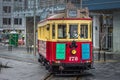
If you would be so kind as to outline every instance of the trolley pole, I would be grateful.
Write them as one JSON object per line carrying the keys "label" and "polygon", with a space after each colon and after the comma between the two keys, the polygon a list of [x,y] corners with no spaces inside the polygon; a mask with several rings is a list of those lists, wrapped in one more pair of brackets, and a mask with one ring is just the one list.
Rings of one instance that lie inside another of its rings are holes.
{"label": "trolley pole", "polygon": [[82,0],[80,2],[80,7],[82,10]]}
{"label": "trolley pole", "polygon": [[34,47],[33,51],[35,56],[36,54],[36,0],[34,0],[34,8],[33,12],[34,18],[34,46],[33,49]]}

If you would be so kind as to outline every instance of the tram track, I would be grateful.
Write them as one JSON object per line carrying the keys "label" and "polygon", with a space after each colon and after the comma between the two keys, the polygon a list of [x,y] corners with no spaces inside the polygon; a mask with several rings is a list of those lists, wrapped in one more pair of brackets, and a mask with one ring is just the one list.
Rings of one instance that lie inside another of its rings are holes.
{"label": "tram track", "polygon": [[66,77],[62,78],[64,77],[60,78],[62,77],[57,78],[52,75],[48,75],[50,76],[47,76],[41,80],[55,80],[59,79],[64,80],[81,80],[80,77],[75,77],[69,78],[68,76],[69,79],[66,78]]}
{"label": "tram track", "polygon": [[59,75],[61,76],[56,75],[58,76],[53,75],[55,74],[47,73],[49,74],[46,74],[42,80],[82,80],[82,77],[77,75],[69,76],[68,75],[66,76],[62,75],[64,76]]}
{"label": "tram track", "polygon": [[41,80],[51,80],[53,78],[53,74],[51,73],[47,73],[49,74],[46,74],[44,78]]}
{"label": "tram track", "polygon": [[74,80],[79,80],[79,77],[78,76],[73,79]]}

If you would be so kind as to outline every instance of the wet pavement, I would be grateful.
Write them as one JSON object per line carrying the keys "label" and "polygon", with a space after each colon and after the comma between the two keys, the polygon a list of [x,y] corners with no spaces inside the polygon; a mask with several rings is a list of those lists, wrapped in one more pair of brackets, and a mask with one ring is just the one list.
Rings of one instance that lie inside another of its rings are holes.
{"label": "wet pavement", "polygon": [[45,71],[44,67],[39,65],[39,64],[30,63],[26,62],[17,61],[8,59],[0,58],[0,62],[1,60],[3,64],[9,63],[6,65],[12,67],[10,68],[2,68],[0,74],[0,80],[40,80],[44,77],[47,72],[48,71]]}
{"label": "wet pavement", "polygon": [[[0,74],[0,80],[43,80],[44,78],[48,73],[42,65],[37,62],[37,60],[38,56],[33,56],[35,55],[31,52],[32,53],[28,53],[25,47],[15,47],[11,50],[13,51],[8,51],[8,47],[6,46],[0,46],[0,63],[1,61],[3,65],[6,65],[10,67],[11,68],[2,68]],[[110,52],[106,52],[106,59],[104,62],[104,52],[101,52],[101,56],[99,62],[98,59],[98,52],[96,51],[94,51],[94,65],[95,69],[89,70],[78,76],[51,76],[53,77],[48,80],[120,80],[120,54],[118,53],[114,53],[114,54]]]}
{"label": "wet pavement", "polygon": [[27,49],[23,46],[16,47],[12,47],[12,50],[10,51],[8,50],[8,46],[0,46],[0,57],[10,59],[8,58],[15,60],[27,62],[38,63],[37,61],[38,57],[38,55],[35,56],[33,53],[33,51],[29,52],[27,52]]}
{"label": "wet pavement", "polygon": [[37,61],[37,56],[33,56],[35,55],[32,53],[27,53],[26,48],[22,47],[18,47],[16,48],[14,47],[12,51],[8,51],[8,47],[6,46],[0,46],[0,63],[1,61],[2,65],[6,65],[10,67],[11,68],[2,68],[0,74],[0,80],[40,80],[44,77],[47,72],[44,67],[40,65]]}

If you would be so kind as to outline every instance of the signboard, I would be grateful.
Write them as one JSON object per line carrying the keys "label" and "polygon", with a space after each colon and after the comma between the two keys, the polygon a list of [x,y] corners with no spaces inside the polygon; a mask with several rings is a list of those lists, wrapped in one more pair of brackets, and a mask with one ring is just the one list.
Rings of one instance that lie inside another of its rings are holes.
{"label": "signboard", "polygon": [[85,43],[87,44],[82,44],[82,59],[85,60],[90,59],[90,44]]}
{"label": "signboard", "polygon": [[77,15],[77,10],[69,10],[68,15],[70,17],[76,17]]}
{"label": "signboard", "polygon": [[62,44],[57,43],[56,46],[56,59],[59,59],[64,60],[65,58],[66,48],[65,44],[62,43]]}

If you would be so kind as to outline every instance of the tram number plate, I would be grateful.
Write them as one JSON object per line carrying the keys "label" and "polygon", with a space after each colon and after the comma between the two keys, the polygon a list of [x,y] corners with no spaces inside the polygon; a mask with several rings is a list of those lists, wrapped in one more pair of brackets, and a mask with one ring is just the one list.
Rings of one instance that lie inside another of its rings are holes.
{"label": "tram number plate", "polygon": [[69,61],[78,61],[78,57],[69,57]]}

